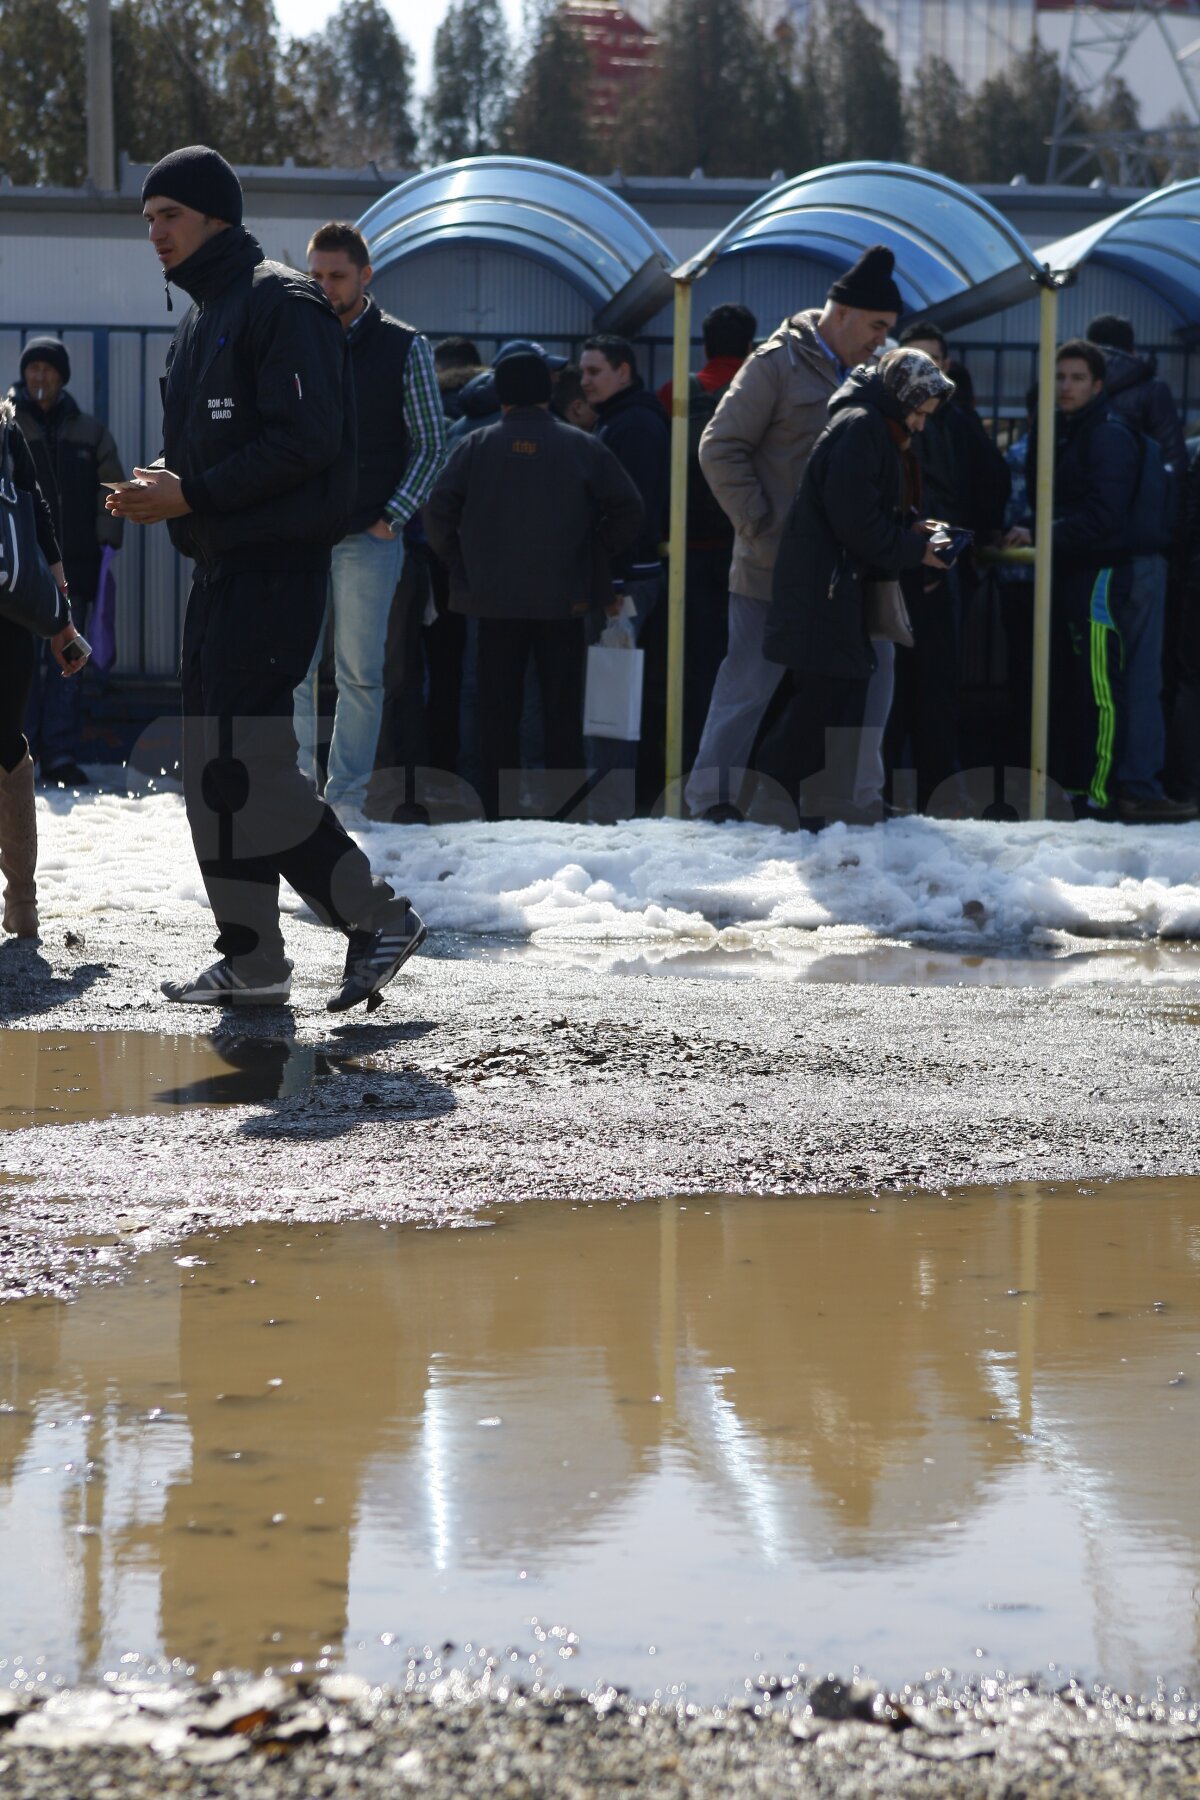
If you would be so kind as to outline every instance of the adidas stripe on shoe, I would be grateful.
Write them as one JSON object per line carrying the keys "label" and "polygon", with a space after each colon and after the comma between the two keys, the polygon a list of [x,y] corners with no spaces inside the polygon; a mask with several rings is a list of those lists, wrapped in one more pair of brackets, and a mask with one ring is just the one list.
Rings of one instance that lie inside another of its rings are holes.
{"label": "adidas stripe on shoe", "polygon": [[379,1004],[379,991],[391,981],[403,964],[427,938],[427,928],[407,901],[397,902],[397,918],[374,931],[362,930],[350,932],[342,985],[339,991],[327,1000],[327,1010],[337,1013],[366,1001],[369,1011]]}
{"label": "adidas stripe on shoe", "polygon": [[281,1005],[290,997],[292,963],[284,958],[280,971],[250,969],[240,973],[227,958],[222,958],[189,981],[163,981],[159,989],[167,999],[176,1003],[196,1005]]}

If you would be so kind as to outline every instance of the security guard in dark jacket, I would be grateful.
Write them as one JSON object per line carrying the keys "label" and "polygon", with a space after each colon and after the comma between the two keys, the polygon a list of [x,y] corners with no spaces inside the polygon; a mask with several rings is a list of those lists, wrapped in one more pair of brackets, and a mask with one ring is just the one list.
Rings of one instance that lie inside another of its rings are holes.
{"label": "security guard in dark jacket", "polygon": [[186,807],[201,871],[218,928],[219,961],[194,979],[163,982],[168,999],[194,1004],[281,1003],[289,996],[291,969],[280,932],[277,883],[282,875],[322,920],[346,932],[349,942],[342,988],[327,1003],[335,1011],[375,997],[426,935],[409,903],[372,875],[366,859],[300,773],[292,717],[293,691],[309,666],[326,601],[331,548],[347,527],[353,505],[356,445],[347,348],[340,326],[319,288],[305,277],[267,260],[242,223],[242,194],[234,169],[213,149],[192,145],[161,159],[143,183],[143,212],[166,278],[193,300],[171,344],[164,383],[164,450],[160,466],[134,472],[137,483],[112,496],[111,510],[142,524],[167,519],[175,546],[197,561],[185,622],[182,659]]}

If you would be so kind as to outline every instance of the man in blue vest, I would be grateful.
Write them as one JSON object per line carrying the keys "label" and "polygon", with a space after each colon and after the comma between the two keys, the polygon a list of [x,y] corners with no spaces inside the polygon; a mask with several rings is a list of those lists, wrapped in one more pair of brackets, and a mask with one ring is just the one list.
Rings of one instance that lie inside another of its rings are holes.
{"label": "man in blue vest", "polygon": [[[309,273],[324,290],[348,338],[356,398],[358,442],[357,493],[348,535],[334,548],[330,584],[337,697],[324,794],[345,824],[361,823],[377,749],[384,701],[383,674],[389,614],[404,560],[403,530],[430,494],[444,460],[444,414],[432,353],[424,337],[383,311],[368,291],[372,273],[366,241],[353,225],[333,222],[320,227],[308,245]],[[324,632],[307,675],[296,692],[296,727],[302,771],[317,785],[317,693]]]}

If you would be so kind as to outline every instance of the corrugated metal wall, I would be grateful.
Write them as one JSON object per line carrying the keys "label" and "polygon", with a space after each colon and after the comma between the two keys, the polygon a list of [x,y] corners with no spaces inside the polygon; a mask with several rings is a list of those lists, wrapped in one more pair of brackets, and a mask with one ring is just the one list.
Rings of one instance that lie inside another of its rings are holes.
{"label": "corrugated metal wall", "polygon": [[416,255],[381,272],[373,287],[384,307],[433,336],[461,333],[497,342],[516,336],[571,338],[583,337],[592,329],[592,311],[577,290],[552,271],[529,259],[475,245],[458,245]]}

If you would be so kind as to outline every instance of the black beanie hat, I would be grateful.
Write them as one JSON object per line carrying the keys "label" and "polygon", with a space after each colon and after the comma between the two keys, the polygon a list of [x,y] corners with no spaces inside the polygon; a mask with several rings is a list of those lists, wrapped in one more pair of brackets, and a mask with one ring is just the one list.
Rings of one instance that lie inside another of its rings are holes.
{"label": "black beanie hat", "polygon": [[830,287],[828,300],[853,308],[866,311],[899,313],[903,312],[903,301],[893,278],[895,260],[893,252],[884,245],[876,245],[865,250],[859,260]]}
{"label": "black beanie hat", "polygon": [[59,371],[65,384],[70,381],[70,362],[67,349],[60,339],[52,336],[41,336],[29,340],[22,349],[19,362],[19,374],[23,378],[28,364],[35,361],[45,362]]}
{"label": "black beanie hat", "polygon": [[551,371],[544,356],[534,352],[515,351],[499,357],[494,366],[495,393],[502,406],[533,406],[550,402],[552,395]]}
{"label": "black beanie hat", "polygon": [[239,226],[243,217],[243,198],[240,183],[234,169],[217,151],[201,144],[176,149],[158,161],[149,172],[142,186],[142,203],[155,196],[168,198],[205,215]]}
{"label": "black beanie hat", "polygon": [[1087,328],[1086,336],[1088,340],[1100,346],[1113,348],[1132,354],[1135,350],[1135,338],[1133,324],[1128,318],[1113,314],[1103,314],[1094,319]]}

